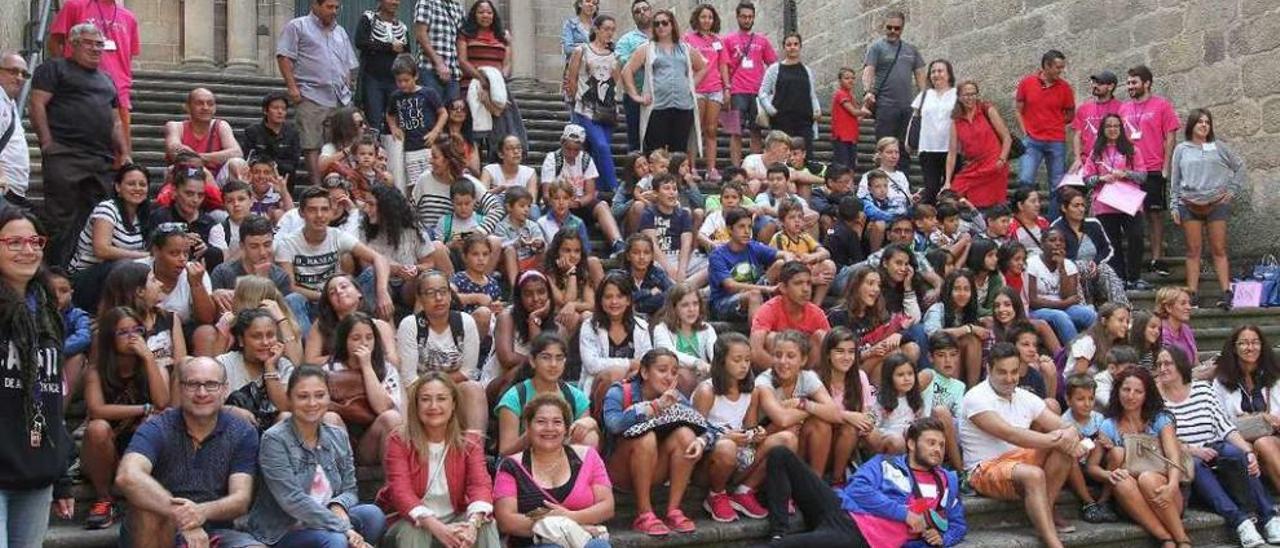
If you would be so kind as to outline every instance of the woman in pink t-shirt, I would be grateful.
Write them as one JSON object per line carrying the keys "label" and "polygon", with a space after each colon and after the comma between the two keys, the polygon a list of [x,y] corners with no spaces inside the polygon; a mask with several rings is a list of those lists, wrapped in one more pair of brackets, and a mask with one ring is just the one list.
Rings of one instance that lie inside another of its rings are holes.
{"label": "woman in pink t-shirt", "polygon": [[690,31],[684,35],[683,41],[701,53],[707,67],[703,78],[695,84],[695,90],[702,133],[702,144],[708,181],[718,182],[722,179],[715,167],[717,155],[717,135],[720,113],[730,87],[730,60],[728,50],[718,34],[721,26],[720,16],[715,8],[708,4],[701,4],[693,10],[690,20]]}
{"label": "woman in pink t-shirt", "polygon": [[1142,156],[1125,134],[1122,118],[1116,114],[1106,114],[1100,123],[1101,130],[1092,150],[1084,161],[1081,174],[1087,184],[1094,189],[1091,211],[1102,225],[1113,248],[1111,265],[1125,282],[1128,289],[1151,290],[1152,286],[1140,278],[1141,273],[1144,238],[1142,218],[1135,213],[1130,214],[1114,207],[1102,199],[1104,191],[1110,187],[1112,191],[1123,189],[1130,193],[1140,192],[1148,174],[1142,168]]}
{"label": "woman in pink t-shirt", "polygon": [[[588,446],[567,444],[568,427],[573,423],[572,412],[567,403],[559,394],[542,394],[532,399],[524,408],[522,415],[530,447],[521,453],[509,455],[499,463],[494,485],[495,515],[500,532],[509,535],[509,546],[530,546],[538,523],[548,517],[567,517],[568,512],[574,512],[576,523],[594,536],[604,533],[605,529],[600,525],[613,516],[614,506],[612,487],[604,462],[596,450]],[[607,542],[594,539],[585,545],[590,548],[597,545],[608,546]]]}

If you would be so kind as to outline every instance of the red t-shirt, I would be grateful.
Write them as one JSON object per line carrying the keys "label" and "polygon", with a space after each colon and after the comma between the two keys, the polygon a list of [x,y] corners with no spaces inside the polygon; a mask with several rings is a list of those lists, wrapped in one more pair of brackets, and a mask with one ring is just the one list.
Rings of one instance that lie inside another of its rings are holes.
{"label": "red t-shirt", "polygon": [[808,334],[823,330],[830,330],[830,325],[823,310],[818,306],[812,303],[805,303],[801,320],[793,322],[786,313],[783,296],[775,296],[762,305],[753,319],[751,331],[778,332],[789,330],[795,330]]}
{"label": "red t-shirt", "polygon": [[1040,71],[1023,78],[1016,90],[1015,99],[1023,103],[1021,111],[1025,131],[1029,137],[1042,141],[1066,141],[1065,125],[1071,121],[1067,113],[1074,108],[1074,93],[1070,85],[1061,78],[1046,86],[1040,77]]}
{"label": "red t-shirt", "polygon": [[851,114],[842,106],[846,103],[850,103],[855,110],[860,107],[853,98],[851,92],[842,88],[837,88],[833,96],[831,111],[832,115],[831,130],[833,139],[842,142],[856,142],[859,137],[859,128],[858,119]]}

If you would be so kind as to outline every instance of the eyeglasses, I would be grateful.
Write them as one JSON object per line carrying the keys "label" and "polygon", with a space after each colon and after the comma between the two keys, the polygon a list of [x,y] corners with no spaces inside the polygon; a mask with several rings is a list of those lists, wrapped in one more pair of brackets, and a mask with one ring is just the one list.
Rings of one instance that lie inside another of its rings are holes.
{"label": "eyeglasses", "polygon": [[665,19],[659,19],[661,20],[656,20],[652,23],[656,26],[670,26],[672,25],[672,21]]}
{"label": "eyeglasses", "polygon": [[115,335],[122,338],[129,337],[136,335],[141,335],[145,333],[145,328],[139,325],[129,328],[115,330]]}
{"label": "eyeglasses", "polygon": [[81,40],[76,41],[83,47],[93,50],[100,50],[105,49],[105,41],[99,40],[79,39]]}
{"label": "eyeglasses", "polygon": [[45,236],[38,236],[0,238],[0,244],[3,244],[8,251],[13,252],[20,252],[29,246],[33,251],[42,251],[49,240]]}
{"label": "eyeglasses", "polygon": [[1236,344],[1237,347],[1245,348],[1252,347],[1261,347],[1261,341],[1257,340],[1249,340],[1247,341],[1237,341]]}
{"label": "eyeglasses", "polygon": [[466,104],[454,104],[449,107],[449,110],[455,112],[464,112],[468,109]]}
{"label": "eyeglasses", "polygon": [[565,363],[568,357],[564,354],[553,354],[544,352],[536,355],[536,359],[540,361],[546,361],[556,363]]}
{"label": "eyeglasses", "polygon": [[202,388],[205,392],[212,393],[218,391],[225,383],[221,381],[182,381],[180,384],[184,391],[191,393],[198,393]]}
{"label": "eyeglasses", "polygon": [[0,71],[4,71],[19,77],[26,79],[31,77],[31,73],[27,70],[23,68],[13,67],[0,67]]}
{"label": "eyeglasses", "polygon": [[450,295],[450,289],[446,287],[444,288],[424,289],[420,290],[421,295],[428,298],[448,298]]}

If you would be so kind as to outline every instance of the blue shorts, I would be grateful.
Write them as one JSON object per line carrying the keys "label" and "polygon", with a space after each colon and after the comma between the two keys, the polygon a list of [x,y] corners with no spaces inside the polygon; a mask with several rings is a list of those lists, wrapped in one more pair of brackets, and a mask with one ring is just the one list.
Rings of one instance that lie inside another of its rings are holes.
{"label": "blue shorts", "polygon": [[718,301],[712,303],[712,318],[720,321],[733,322],[745,321],[747,318],[748,311],[743,305],[744,294],[740,293],[736,293]]}

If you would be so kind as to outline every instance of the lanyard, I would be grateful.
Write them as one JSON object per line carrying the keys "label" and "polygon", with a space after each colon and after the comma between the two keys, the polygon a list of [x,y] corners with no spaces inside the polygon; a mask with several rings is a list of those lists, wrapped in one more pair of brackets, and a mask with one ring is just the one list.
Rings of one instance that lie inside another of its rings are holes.
{"label": "lanyard", "polygon": [[102,11],[100,0],[94,0],[93,3],[97,12],[99,19],[103,24],[101,29],[105,36],[105,38],[109,38],[116,24],[118,16],[119,5],[113,2],[113,13],[112,18],[108,22]]}

